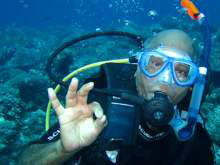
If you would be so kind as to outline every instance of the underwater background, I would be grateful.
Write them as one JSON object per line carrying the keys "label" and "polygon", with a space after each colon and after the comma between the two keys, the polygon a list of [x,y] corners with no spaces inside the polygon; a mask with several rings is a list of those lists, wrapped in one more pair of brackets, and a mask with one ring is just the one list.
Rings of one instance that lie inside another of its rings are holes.
{"label": "underwater background", "polygon": [[[49,79],[45,69],[48,58],[54,50],[68,40],[90,33],[97,31],[125,31],[140,35],[147,39],[161,31],[175,28],[183,30],[189,34],[192,38],[197,51],[200,53],[203,47],[202,33],[198,23],[190,19],[188,15],[183,12],[179,0],[68,0],[1,0],[0,9],[0,165],[15,164],[19,154],[29,142],[39,138],[44,133],[45,127],[45,117],[48,99],[47,92],[47,87],[55,87],[56,84]],[[119,37],[99,37],[99,38],[81,42],[65,50],[61,54],[55,61],[52,69],[56,76],[61,79],[70,72],[84,65],[98,61],[128,57],[134,52],[140,49],[130,40]],[[203,115],[207,120],[206,127],[213,141],[213,153],[215,154],[216,162],[219,162],[220,130],[220,81],[218,77],[214,77],[211,82],[210,89],[205,101],[202,106],[201,111]],[[210,58],[210,64],[212,72],[216,73],[220,72],[220,22],[219,18],[220,10],[220,2],[216,0],[199,0],[201,7],[205,9],[210,26],[212,43],[212,50]],[[98,70],[94,70],[78,74],[81,82]],[[52,112],[51,125],[57,121],[54,112]],[[66,92],[64,88],[59,96],[62,100]]]}

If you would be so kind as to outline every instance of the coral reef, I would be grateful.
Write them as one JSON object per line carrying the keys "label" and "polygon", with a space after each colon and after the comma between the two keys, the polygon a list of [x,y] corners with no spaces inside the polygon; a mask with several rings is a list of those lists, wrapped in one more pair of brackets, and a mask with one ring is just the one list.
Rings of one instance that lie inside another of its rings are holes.
{"label": "coral reef", "polygon": [[[47,95],[47,88],[55,85],[49,80],[45,71],[46,60],[54,49],[60,45],[65,41],[80,35],[88,33],[88,31],[84,31],[82,27],[78,26],[70,27],[63,26],[52,27],[45,30],[41,30],[24,27],[18,27],[14,24],[0,29],[1,40],[0,41],[0,102],[0,153],[1,155],[0,164],[15,164],[16,158],[23,147],[31,141],[40,137],[44,130],[44,124],[45,112],[48,100]],[[53,72],[57,74],[57,77],[62,78],[71,71],[83,65],[103,60],[123,58],[138,50],[131,41],[118,37],[101,37],[90,41],[86,41],[73,46],[64,51],[53,65]],[[202,47],[202,38],[197,26],[186,22],[182,22],[173,16],[172,18],[166,18],[159,24],[147,25],[141,27],[132,22],[127,20],[114,29],[121,30],[141,34],[147,38],[152,36],[165,29],[175,28],[182,29],[189,33],[198,47],[198,52],[200,52]],[[218,118],[220,112],[220,108],[219,104],[220,100],[219,89],[214,89],[207,99],[202,109],[203,116],[207,121],[206,126],[213,141],[219,146],[220,134],[215,134],[215,132],[220,132],[219,128],[220,122]],[[215,30],[212,35],[213,45],[213,50],[211,56],[211,68],[218,71],[220,62],[219,59],[220,54],[220,30]],[[90,71],[79,75],[79,78],[85,79],[95,71]],[[52,123],[57,122],[54,113]]]}

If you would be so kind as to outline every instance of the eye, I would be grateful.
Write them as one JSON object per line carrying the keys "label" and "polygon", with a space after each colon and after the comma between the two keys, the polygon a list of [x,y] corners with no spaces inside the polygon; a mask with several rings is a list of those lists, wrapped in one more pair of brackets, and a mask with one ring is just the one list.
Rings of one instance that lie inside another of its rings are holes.
{"label": "eye", "polygon": [[182,77],[186,78],[187,77],[187,73],[183,71],[177,71],[179,76]]}
{"label": "eye", "polygon": [[149,73],[154,73],[161,69],[162,65],[163,67],[164,62],[162,58],[157,56],[151,56],[149,59],[147,64],[145,68]]}
{"label": "eye", "polygon": [[162,64],[159,62],[155,62],[155,64],[154,65],[158,67],[159,66]]}
{"label": "eye", "polygon": [[188,70],[186,69],[181,68],[177,68],[176,72],[180,73],[182,75],[188,76]]}
{"label": "eye", "polygon": [[153,66],[160,67],[163,65],[163,60],[160,58],[156,57],[152,57],[150,60],[150,62]]}
{"label": "eye", "polygon": [[177,76],[178,79],[182,81],[186,80],[187,79],[189,74],[189,70],[190,66],[186,64],[182,64],[178,63],[176,64],[175,65],[175,72]]}

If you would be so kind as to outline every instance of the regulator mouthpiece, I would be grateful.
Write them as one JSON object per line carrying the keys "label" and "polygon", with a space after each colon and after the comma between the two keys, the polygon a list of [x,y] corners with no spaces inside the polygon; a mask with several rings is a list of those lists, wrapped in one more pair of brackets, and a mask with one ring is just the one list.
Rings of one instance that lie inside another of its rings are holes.
{"label": "regulator mouthpiece", "polygon": [[143,105],[142,104],[143,109],[143,113],[144,121],[155,127],[158,127],[168,125],[169,123],[172,119],[174,115],[174,106],[170,101],[165,93],[158,91],[154,93],[154,98],[148,101],[145,101]]}

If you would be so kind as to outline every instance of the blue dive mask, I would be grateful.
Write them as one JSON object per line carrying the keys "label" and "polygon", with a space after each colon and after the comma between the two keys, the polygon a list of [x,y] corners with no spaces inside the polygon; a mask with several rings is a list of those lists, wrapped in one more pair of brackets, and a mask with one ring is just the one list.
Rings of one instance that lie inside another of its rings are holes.
{"label": "blue dive mask", "polygon": [[171,49],[166,47],[160,47],[156,49],[151,51],[145,51],[140,53],[139,62],[138,62],[140,70],[149,78],[157,77],[161,81],[169,83],[169,82],[172,83],[173,81],[179,86],[183,87],[187,87],[193,85],[198,75],[198,67],[194,64],[189,56],[183,52],[180,51],[175,49]]}

